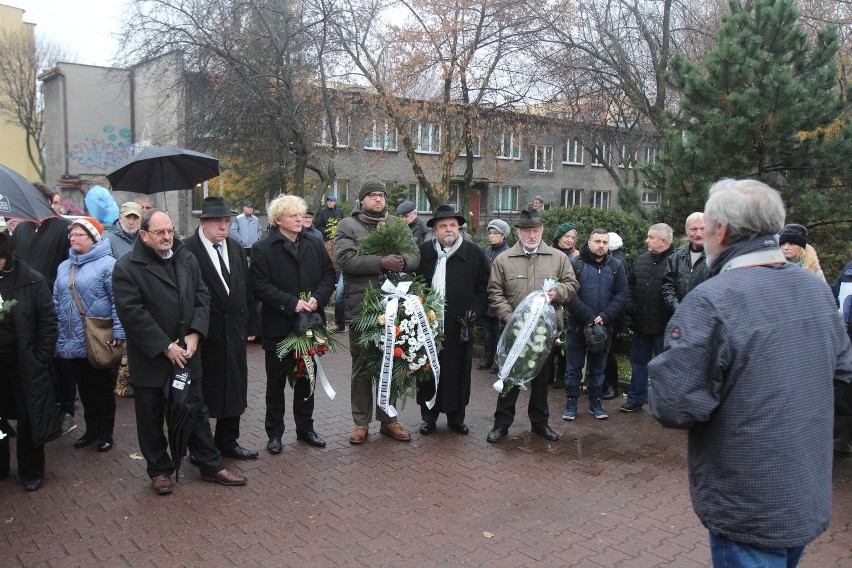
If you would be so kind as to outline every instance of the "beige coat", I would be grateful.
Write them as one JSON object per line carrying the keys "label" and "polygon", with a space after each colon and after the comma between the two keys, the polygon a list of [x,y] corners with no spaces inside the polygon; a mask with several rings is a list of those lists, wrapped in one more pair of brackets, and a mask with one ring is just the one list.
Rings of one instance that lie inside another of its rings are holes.
{"label": "beige coat", "polygon": [[567,255],[543,242],[539,245],[538,252],[529,259],[526,258],[522,245],[518,243],[495,258],[492,265],[488,286],[489,303],[502,325],[506,324],[513,311],[530,292],[541,290],[545,279],[555,277],[558,283],[555,289],[556,296],[552,303],[556,311],[557,321],[559,329],[563,328],[562,306],[567,304],[577,293],[579,285]]}

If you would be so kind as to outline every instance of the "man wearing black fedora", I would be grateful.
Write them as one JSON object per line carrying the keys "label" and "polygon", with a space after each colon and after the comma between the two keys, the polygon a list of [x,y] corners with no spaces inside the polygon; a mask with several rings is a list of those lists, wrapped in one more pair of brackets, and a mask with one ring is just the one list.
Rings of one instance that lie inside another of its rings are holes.
{"label": "man wearing black fedora", "polygon": [[[545,279],[556,277],[557,286],[547,293],[554,308],[559,329],[563,327],[562,309],[577,293],[579,285],[567,256],[560,251],[542,242],[543,224],[537,210],[522,211],[515,226],[518,234],[518,241],[513,247],[499,255],[493,262],[487,290],[490,304],[502,328],[506,325],[515,308],[532,292],[541,290]],[[547,398],[547,382],[552,370],[550,357],[547,362],[530,384],[530,396],[528,412],[533,432],[550,441],[557,441],[560,437],[548,424],[549,412]],[[515,415],[515,406],[519,393],[519,388],[512,388],[507,395],[498,398],[493,427],[486,438],[489,443],[498,443],[506,437]]]}
{"label": "man wearing black fedora", "polygon": [[202,278],[211,296],[209,329],[206,339],[199,348],[204,376],[202,383],[204,397],[211,417],[216,418],[214,442],[223,455],[236,459],[247,460],[258,458],[258,453],[239,446],[240,419],[247,406],[247,367],[246,344],[248,329],[249,307],[253,305],[251,298],[246,254],[242,246],[228,236],[232,215],[223,198],[210,196],[204,199],[200,219],[200,225],[194,234],[183,241],[187,249],[197,258]]}
{"label": "man wearing black fedora", "polygon": [[[468,434],[468,428],[465,424],[465,410],[470,398],[473,323],[484,315],[487,306],[488,262],[479,247],[463,238],[459,227],[467,221],[449,205],[440,205],[426,225],[434,231],[435,239],[420,244],[420,265],[416,272],[424,277],[428,285],[446,300],[442,325],[445,335],[439,356],[441,370],[437,393],[433,382],[418,383],[417,400],[421,407],[422,422],[419,432],[427,436],[435,431],[437,418],[441,412],[446,414],[448,427],[459,434]],[[426,403],[434,397],[436,402],[430,410]]]}

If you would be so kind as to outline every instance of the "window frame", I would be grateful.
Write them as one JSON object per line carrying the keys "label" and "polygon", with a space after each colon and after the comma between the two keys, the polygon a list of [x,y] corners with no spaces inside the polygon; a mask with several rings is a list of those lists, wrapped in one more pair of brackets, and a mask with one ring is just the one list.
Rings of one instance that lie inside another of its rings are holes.
{"label": "window frame", "polygon": [[[642,191],[642,199],[641,203],[644,205],[659,205],[661,201],[661,197],[660,192],[656,191]],[[647,198],[651,195],[657,196],[653,201]]]}
{"label": "window frame", "polygon": [[[370,151],[398,151],[398,133],[395,127],[391,128],[391,122],[389,119],[373,118],[371,128],[364,128],[364,149]],[[392,136],[393,146],[388,145],[389,133],[392,129]],[[372,141],[372,145],[368,146],[367,142],[368,138]],[[381,145],[376,145],[376,139],[381,140]],[[382,134],[378,135],[379,130],[383,130]],[[368,137],[368,130],[371,132]]]}
{"label": "window frame", "polygon": [[609,143],[599,143],[594,146],[595,150],[599,148],[601,149],[601,153],[603,160],[599,161],[596,155],[592,152],[590,152],[590,165],[593,167],[604,167],[611,163],[611,149]]}
{"label": "window frame", "polygon": [[611,190],[591,190],[589,193],[589,206],[594,209],[610,210]]}
{"label": "window frame", "polygon": [[[441,127],[440,123],[425,121],[419,121],[416,126],[417,132],[415,139],[415,152],[422,154],[439,155],[441,152]],[[423,139],[423,129],[424,125],[429,125],[429,138],[431,143],[429,149],[423,149],[422,145]],[[437,144],[437,149],[431,149],[433,144]]]}
{"label": "window frame", "polygon": [[[562,188],[561,193],[561,198],[560,202],[562,207],[577,207],[583,205],[584,190],[580,188]],[[576,199],[572,199],[573,203],[568,203],[568,195],[572,195]]]}
{"label": "window frame", "polygon": [[[349,148],[349,138],[350,122],[347,116],[345,118],[345,136],[341,136],[341,115],[335,115],[334,118],[335,129],[337,141],[337,148]],[[315,145],[325,147],[331,147],[330,137],[331,133],[325,116],[322,123],[321,138]]]}
{"label": "window frame", "polygon": [[[518,213],[520,186],[512,185],[506,186],[495,186],[491,195],[491,205],[492,213]],[[501,207],[503,202],[507,200],[504,199],[504,191],[509,191],[508,201],[514,200],[514,204],[513,208],[503,209]]]}
{"label": "window frame", "polygon": [[[570,138],[566,140],[565,151],[565,159],[562,164],[569,165],[584,165],[583,155],[584,153],[584,147],[577,138]],[[574,147],[573,157],[572,161],[572,152],[571,150],[572,142]]]}
{"label": "window frame", "polygon": [[[519,161],[522,159],[521,152],[521,147],[522,137],[517,134],[517,141],[515,140],[516,134],[514,131],[508,131],[502,135],[499,143],[497,159],[506,160],[512,160]],[[510,154],[506,154],[506,149],[507,137],[508,139]]]}
{"label": "window frame", "polygon": [[[553,146],[547,145],[530,145],[530,159],[531,161],[529,171],[531,172],[544,173],[549,173],[553,172]],[[540,151],[543,151],[543,164],[539,164]]]}

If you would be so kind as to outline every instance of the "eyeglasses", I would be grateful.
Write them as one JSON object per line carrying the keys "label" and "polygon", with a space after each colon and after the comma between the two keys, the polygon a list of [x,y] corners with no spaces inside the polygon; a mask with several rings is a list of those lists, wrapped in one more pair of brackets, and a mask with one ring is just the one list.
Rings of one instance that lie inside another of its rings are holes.
{"label": "eyeglasses", "polygon": [[159,238],[160,238],[166,235],[172,236],[177,232],[174,228],[168,229],[163,229],[151,231],[145,231],[154,235]]}
{"label": "eyeglasses", "polygon": [[74,232],[76,233],[69,233],[68,236],[69,240],[75,238],[87,238],[90,236],[86,233],[78,233]]}
{"label": "eyeglasses", "polygon": [[385,198],[386,193],[382,192],[371,192],[365,195],[372,199],[382,198]]}

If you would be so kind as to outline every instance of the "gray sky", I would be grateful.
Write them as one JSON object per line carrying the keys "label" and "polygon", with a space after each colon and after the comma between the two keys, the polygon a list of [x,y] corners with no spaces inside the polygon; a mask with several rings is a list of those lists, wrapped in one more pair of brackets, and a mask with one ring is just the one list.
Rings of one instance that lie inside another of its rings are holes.
{"label": "gray sky", "polygon": [[120,30],[121,17],[126,3],[125,0],[0,0],[0,3],[25,10],[23,21],[36,24],[36,34],[53,41],[64,48],[72,60],[78,63],[110,66],[117,51],[117,43],[114,37]]}

